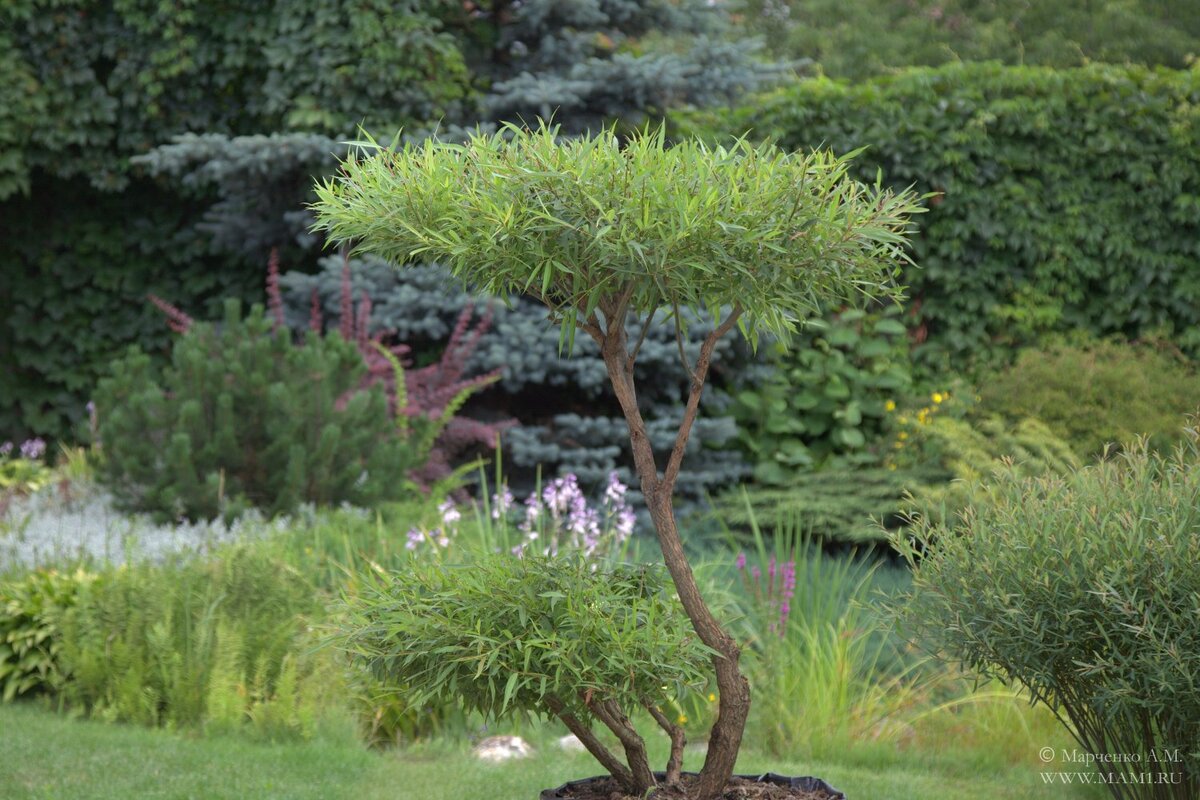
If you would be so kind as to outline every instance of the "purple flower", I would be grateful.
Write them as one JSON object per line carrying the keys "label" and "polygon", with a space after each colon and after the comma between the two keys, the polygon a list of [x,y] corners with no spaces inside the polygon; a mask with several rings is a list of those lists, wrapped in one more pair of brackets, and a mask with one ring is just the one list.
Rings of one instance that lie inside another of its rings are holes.
{"label": "purple flower", "polygon": [[491,514],[493,519],[499,519],[511,509],[516,500],[506,484],[499,493],[493,494],[492,499],[492,510]]}
{"label": "purple flower", "polygon": [[25,441],[20,448],[21,457],[32,460],[40,459],[44,453],[46,448],[45,442],[40,438]]}
{"label": "purple flower", "polygon": [[14,446],[11,441],[5,441],[0,447],[0,456],[4,456],[6,457],[11,454]]}
{"label": "purple flower", "polygon": [[443,522],[447,525],[451,525],[461,519],[461,514],[457,509],[453,501],[448,499],[437,507],[442,516]]}
{"label": "purple flower", "polygon": [[617,472],[613,471],[610,475],[608,484],[605,493],[605,502],[615,506],[623,505],[623,503],[627,488],[620,480]]}
{"label": "purple flower", "polygon": [[783,564],[782,571],[782,594],[785,599],[789,599],[793,597],[796,584],[796,563],[793,559]]}
{"label": "purple flower", "polygon": [[519,530],[527,533],[533,530],[542,512],[543,508],[541,502],[536,494],[531,494],[525,501],[526,510],[525,514],[525,518],[518,526]]}
{"label": "purple flower", "polygon": [[790,601],[786,598],[781,601],[779,615],[778,630],[781,637],[785,635],[787,623],[790,612]]}
{"label": "purple flower", "polygon": [[616,528],[619,540],[623,541],[631,536],[636,522],[636,515],[631,508],[625,506],[618,513]]}
{"label": "purple flower", "polygon": [[736,565],[739,570],[744,570],[746,566],[747,562],[746,556],[744,552],[740,552],[736,560]]}
{"label": "purple flower", "polygon": [[407,538],[406,549],[413,551],[417,549],[420,544],[424,541],[424,535],[418,528],[411,528],[406,535]]}

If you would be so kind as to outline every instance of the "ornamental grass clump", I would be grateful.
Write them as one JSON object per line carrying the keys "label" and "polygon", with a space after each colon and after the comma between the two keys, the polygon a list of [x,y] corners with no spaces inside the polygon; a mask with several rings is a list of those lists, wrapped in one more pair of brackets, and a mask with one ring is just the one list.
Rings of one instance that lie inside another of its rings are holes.
{"label": "ornamental grass clump", "polygon": [[1077,762],[1095,761],[1113,798],[1200,798],[1200,440],[1193,430],[1187,443],[1168,455],[1149,452],[1144,439],[1113,458],[1062,476],[1027,477],[1014,470],[1002,471],[962,510],[958,524],[920,520],[892,540],[916,572],[904,613],[912,637],[984,674],[1024,686],[1034,700],[1050,707],[1083,748]]}
{"label": "ornamental grass clump", "polygon": [[[629,430],[636,470],[668,572],[695,634],[709,652],[718,690],[718,710],[700,777],[685,790],[697,800],[712,800],[724,791],[733,770],[750,706],[749,684],[738,667],[739,646],[703,600],[684,550],[673,508],[673,494],[717,342],[736,327],[755,345],[763,332],[784,336],[828,305],[898,295],[892,279],[904,256],[911,214],[919,210],[916,196],[858,183],[847,176],[849,159],[822,152],[791,154],[743,139],[724,149],[688,140],[669,147],[661,130],[620,141],[611,130],[564,141],[544,122],[534,131],[509,125],[494,135],[478,134],[462,145],[432,141],[389,150],[368,142],[341,165],[340,174],[317,187],[317,225],[331,239],[403,264],[418,257],[440,261],[472,290],[502,297],[525,294],[543,303],[560,327],[560,345],[569,350],[580,330],[596,343]],[[670,451],[656,452],[639,404],[635,368],[639,351],[656,318],[673,328],[690,382]],[[649,771],[602,761],[629,794],[644,796],[656,783]],[[706,315],[714,326],[696,351],[682,346],[689,313]],[[585,703],[586,685],[574,689],[581,730],[604,715]],[[595,646],[585,652],[603,663],[612,631],[594,627]],[[482,595],[474,607],[473,628],[489,617],[490,598]],[[517,639],[537,636],[527,624],[510,633]],[[644,669],[664,669],[646,661]]]}

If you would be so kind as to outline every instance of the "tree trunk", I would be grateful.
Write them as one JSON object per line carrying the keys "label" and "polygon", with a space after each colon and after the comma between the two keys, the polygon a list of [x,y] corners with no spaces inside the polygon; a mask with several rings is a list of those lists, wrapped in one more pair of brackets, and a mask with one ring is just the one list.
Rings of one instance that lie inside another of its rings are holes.
{"label": "tree trunk", "polygon": [[748,681],[739,671],[740,647],[723,629],[703,600],[684,552],[675,519],[670,495],[655,493],[646,497],[667,568],[671,575],[683,606],[700,640],[720,654],[712,659],[719,694],[718,715],[710,734],[705,761],[696,790],[696,800],[711,800],[722,793],[733,772],[750,706],[750,693]]}
{"label": "tree trunk", "polygon": [[[631,361],[628,354],[623,318],[611,319],[600,344],[609,376],[627,421],[635,464],[664,559],[683,607],[699,639],[718,654],[712,660],[719,692],[718,715],[711,732],[706,757],[695,792],[695,800],[713,800],[722,793],[733,772],[750,706],[749,684],[738,668],[740,649],[734,639],[726,633],[701,596],[694,575],[686,558],[673,511],[674,480],[661,480],[643,419],[638,408]],[[681,456],[696,403],[706,375],[711,346],[708,341],[696,366],[689,406],[677,444]],[[710,339],[720,336],[719,328]]]}

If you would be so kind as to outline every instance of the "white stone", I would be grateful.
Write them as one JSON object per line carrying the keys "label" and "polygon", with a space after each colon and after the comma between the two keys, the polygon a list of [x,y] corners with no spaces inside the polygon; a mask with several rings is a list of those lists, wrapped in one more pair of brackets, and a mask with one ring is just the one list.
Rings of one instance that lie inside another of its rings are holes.
{"label": "white stone", "polygon": [[564,751],[573,752],[585,752],[586,749],[582,742],[573,734],[569,734],[558,739],[558,747]]}
{"label": "white stone", "polygon": [[481,760],[497,763],[518,758],[525,758],[531,756],[533,751],[529,744],[519,737],[515,736],[491,736],[478,743],[473,749],[474,755]]}

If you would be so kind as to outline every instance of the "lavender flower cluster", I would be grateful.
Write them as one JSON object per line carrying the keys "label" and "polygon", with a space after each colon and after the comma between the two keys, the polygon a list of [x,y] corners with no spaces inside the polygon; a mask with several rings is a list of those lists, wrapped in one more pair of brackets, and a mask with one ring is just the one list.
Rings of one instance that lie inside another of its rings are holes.
{"label": "lavender flower cluster", "polygon": [[442,518],[442,526],[429,530],[417,527],[411,528],[406,535],[406,550],[415,551],[424,544],[435,546],[443,549],[449,547],[452,537],[458,534],[458,525],[462,517],[461,513],[453,502],[449,499],[437,507]]}
{"label": "lavender flower cluster", "polygon": [[[636,522],[636,515],[626,501],[627,488],[614,471],[610,476],[600,509],[590,508],[574,473],[554,480],[542,489],[541,495],[531,494],[525,501],[524,519],[516,526],[524,535],[524,541],[513,548],[513,554],[519,556],[532,546],[541,549],[543,555],[557,556],[561,548],[568,548],[589,557],[602,557],[610,555],[631,536]],[[511,494],[505,489],[509,502],[506,507],[503,494],[492,498],[498,513],[506,513],[511,506]]]}
{"label": "lavender flower cluster", "polygon": [[[24,441],[19,447],[20,457],[29,460],[37,460],[42,458],[46,450],[46,443],[41,437]],[[14,444],[10,441],[5,441],[0,447],[0,456],[9,457],[12,453],[14,449]]]}
{"label": "lavender flower cluster", "polygon": [[764,582],[761,568],[753,565],[747,572],[747,559],[744,551],[737,556],[736,565],[742,576],[743,582],[748,591],[760,606],[773,610],[777,615],[768,627],[770,631],[782,638],[786,635],[787,625],[796,586],[796,563],[794,559],[777,566],[775,555],[770,556],[767,568],[767,578]]}
{"label": "lavender flower cluster", "polygon": [[[610,476],[600,508],[590,506],[574,474],[553,480],[539,492],[532,493],[523,503],[524,511],[517,511],[515,497],[506,485],[491,497],[491,517],[494,524],[507,528],[514,516],[520,519],[515,528],[521,533],[522,541],[510,549],[519,558],[534,548],[547,556],[555,556],[564,550],[577,552],[588,558],[599,559],[613,554],[632,535],[636,521],[636,514],[626,501],[627,488],[614,471]],[[451,500],[438,506],[442,524],[430,530],[415,526],[407,532],[406,548],[414,552],[424,546],[447,549],[458,532],[462,514]]]}

